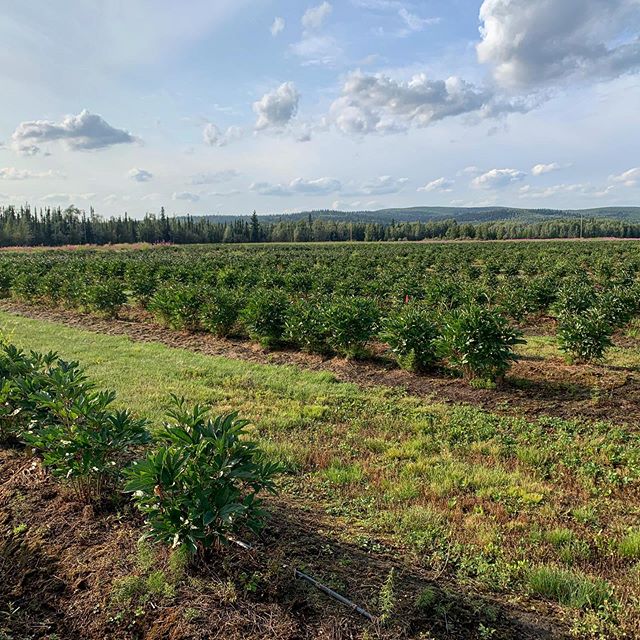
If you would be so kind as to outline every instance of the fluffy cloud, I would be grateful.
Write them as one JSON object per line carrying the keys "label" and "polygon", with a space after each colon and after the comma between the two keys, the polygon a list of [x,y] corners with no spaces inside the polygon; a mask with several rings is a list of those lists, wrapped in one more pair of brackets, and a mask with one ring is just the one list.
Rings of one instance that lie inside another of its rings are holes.
{"label": "fluffy cloud", "polygon": [[640,167],[636,167],[623,172],[622,174],[610,176],[610,180],[617,183],[621,183],[628,187],[634,187],[640,183]]}
{"label": "fluffy cloud", "polygon": [[560,164],[553,162],[555,163],[543,164],[537,164],[532,167],[531,172],[533,176],[538,176],[556,171],[562,168]]}
{"label": "fluffy cloud", "polygon": [[489,189],[506,187],[522,180],[526,177],[525,173],[517,170],[508,168],[506,169],[493,169],[474,178],[471,183],[473,187]]}
{"label": "fluffy cloud", "polygon": [[257,116],[255,127],[257,131],[272,128],[280,128],[286,126],[296,114],[300,96],[293,82],[285,82],[272,92],[267,93],[258,101],[254,102],[253,109]]}
{"label": "fluffy cloud", "polygon": [[267,182],[255,182],[250,185],[250,190],[261,195],[274,196],[290,196],[298,194],[303,195],[315,195],[317,196],[330,194],[341,190],[342,186],[341,182],[333,178],[325,177],[308,180],[301,178],[296,178],[286,185],[280,184],[274,184]]}
{"label": "fluffy cloud", "polygon": [[318,5],[307,9],[302,18],[302,26],[306,29],[319,29],[332,12],[333,8],[329,2],[325,1]]}
{"label": "fluffy cloud", "polygon": [[125,130],[113,127],[109,124],[99,115],[83,110],[77,115],[68,115],[59,123],[45,120],[27,121],[20,123],[12,135],[12,147],[18,152],[24,155],[34,155],[40,151],[40,145],[50,142],[63,141],[70,150],[89,150],[105,148],[115,145],[132,143],[136,141],[135,137]]}
{"label": "fluffy cloud", "polygon": [[238,171],[234,169],[227,170],[223,170],[215,172],[207,172],[196,174],[190,177],[187,184],[194,185],[216,184],[228,181],[239,176],[240,175]]}
{"label": "fluffy cloud", "polygon": [[175,201],[186,201],[194,203],[200,201],[200,197],[197,193],[186,192],[174,192],[172,195],[172,199]]}
{"label": "fluffy cloud", "polygon": [[244,133],[241,127],[231,126],[222,131],[214,123],[207,123],[203,129],[203,139],[206,144],[210,146],[215,146],[222,147],[241,138]]}
{"label": "fluffy cloud", "polygon": [[64,174],[57,171],[50,170],[43,172],[35,172],[28,170],[20,170],[14,167],[6,167],[0,169],[0,180],[21,180],[45,178],[49,178],[64,177]]}
{"label": "fluffy cloud", "polygon": [[137,182],[146,182],[150,181],[153,177],[152,173],[146,170],[138,168],[132,168],[128,173],[128,177],[133,180]]}
{"label": "fluffy cloud", "polygon": [[446,178],[442,177],[432,181],[417,189],[418,192],[451,192],[454,185],[454,181]]}
{"label": "fluffy cloud", "polygon": [[525,104],[497,100],[489,90],[479,88],[457,77],[451,77],[446,80],[430,80],[423,74],[417,74],[407,82],[398,81],[383,75],[367,75],[356,71],[348,76],[343,86],[341,96],[330,105],[329,120],[341,131],[348,134],[386,133],[405,130],[411,126],[425,127],[434,122],[457,115],[474,113],[480,117],[491,117],[511,111],[525,111],[529,108]]}
{"label": "fluffy cloud", "polygon": [[351,184],[347,186],[344,195],[349,196],[364,196],[392,194],[399,193],[405,186],[409,179],[404,177],[395,179],[391,176],[385,175],[366,181],[359,185]]}
{"label": "fluffy cloud", "polygon": [[596,78],[611,78],[640,69],[640,40],[637,36],[640,14],[637,0],[511,0],[484,0],[480,9],[481,29],[481,40],[477,47],[478,61],[492,65],[494,78],[500,85],[510,88],[526,88],[577,76]]}
{"label": "fluffy cloud", "polygon": [[281,17],[275,17],[270,29],[271,34],[275,37],[283,31],[285,27],[285,20]]}

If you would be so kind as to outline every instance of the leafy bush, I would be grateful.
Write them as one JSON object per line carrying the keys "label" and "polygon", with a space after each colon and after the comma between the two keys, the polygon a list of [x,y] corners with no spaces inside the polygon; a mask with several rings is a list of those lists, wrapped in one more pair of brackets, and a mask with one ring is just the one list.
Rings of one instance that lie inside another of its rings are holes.
{"label": "leafy bush", "polygon": [[469,379],[477,378],[493,381],[500,381],[517,358],[513,347],[524,342],[521,338],[521,332],[510,326],[507,320],[494,309],[480,305],[470,304],[453,311],[445,319],[441,344],[442,351],[454,366],[460,367],[465,377]]}
{"label": "leafy bush", "polygon": [[605,292],[599,298],[598,303],[598,307],[602,312],[608,322],[614,327],[621,327],[627,324],[637,312],[640,307],[640,297],[637,291],[630,287],[624,287],[616,286]]}
{"label": "leafy bush", "polygon": [[359,297],[338,298],[328,306],[325,313],[325,319],[328,344],[338,353],[348,358],[354,358],[366,356],[366,344],[371,339],[375,332],[379,318],[379,313],[376,303],[372,300]]}
{"label": "leafy bush", "polygon": [[150,441],[145,420],[136,419],[127,411],[115,411],[110,407],[115,399],[115,391],[97,392],[77,364],[58,360],[56,366],[46,373],[46,384],[30,398],[40,413],[39,419],[30,421],[32,426],[21,435],[24,441],[42,452],[44,465],[50,468],[54,475],[69,482],[79,498],[85,501],[99,500],[116,487],[130,451],[135,447]]}
{"label": "leafy bush", "polygon": [[132,447],[148,442],[145,420],[136,420],[127,411],[115,411],[110,408],[115,398],[115,392],[97,392],[76,362],[63,362],[54,352],[44,355],[33,352],[28,355],[11,345],[3,345],[0,355],[0,435],[3,440],[23,441],[41,452],[45,466],[50,467],[53,474],[70,482],[79,497],[86,501],[103,498],[105,490],[113,489],[119,480],[122,468]]}
{"label": "leafy bush", "polygon": [[27,354],[10,344],[2,344],[0,352],[0,442],[19,442],[24,431],[32,421],[44,420],[48,412],[38,404],[36,394],[48,386],[48,372],[58,364],[58,357],[56,353],[41,354],[33,352]]}
{"label": "leafy bush", "polygon": [[259,492],[274,491],[273,477],[278,470],[277,465],[265,462],[260,451],[253,442],[245,438],[247,421],[239,420],[235,413],[209,419],[207,410],[197,404],[192,410],[186,408],[184,399],[174,398],[174,407],[169,414],[171,421],[158,436],[164,444],[127,469],[128,482],[125,490],[132,493],[135,504],[145,515],[149,538],[176,546],[185,545],[191,553],[200,552],[215,543],[226,543],[229,537],[244,527],[257,531],[261,527],[264,515]]}
{"label": "leafy bush", "polygon": [[239,298],[237,294],[230,289],[217,289],[206,295],[201,312],[201,323],[204,329],[214,334],[219,337],[226,337],[233,331],[239,316]]}
{"label": "leafy bush", "polygon": [[250,337],[256,340],[265,348],[275,346],[283,342],[289,301],[287,296],[283,291],[276,289],[257,289],[252,293],[246,306],[241,313],[241,319]]}
{"label": "leafy bush", "polygon": [[305,298],[294,301],[290,306],[285,324],[285,338],[306,352],[325,354],[331,351],[328,341],[329,337],[323,302],[318,300]]}
{"label": "leafy bush", "polygon": [[433,312],[424,306],[417,303],[409,303],[390,315],[383,323],[383,329],[379,337],[389,344],[401,367],[413,371],[424,371],[435,365],[439,361],[438,346],[440,330]]}
{"label": "leafy bush", "polygon": [[197,330],[200,325],[200,314],[203,302],[203,292],[201,286],[177,283],[173,283],[159,288],[149,302],[149,309],[163,320],[168,325],[176,329]]}
{"label": "leafy bush", "polygon": [[117,317],[119,311],[123,305],[128,301],[122,283],[114,279],[97,282],[89,286],[86,291],[87,301],[89,305],[93,310],[105,313],[110,317]]}
{"label": "leafy bush", "polygon": [[601,359],[609,347],[613,344],[611,338],[614,330],[605,312],[595,307],[591,307],[585,311],[576,314],[565,311],[559,316],[557,336],[560,349],[576,361],[592,361]]}

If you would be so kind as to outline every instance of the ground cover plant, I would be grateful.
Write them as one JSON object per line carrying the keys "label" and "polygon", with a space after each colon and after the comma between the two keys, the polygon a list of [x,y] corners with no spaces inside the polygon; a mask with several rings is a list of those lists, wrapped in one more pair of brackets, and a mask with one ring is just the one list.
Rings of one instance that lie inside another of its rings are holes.
{"label": "ground cover plant", "polygon": [[[141,415],[158,424],[167,408],[166,392],[183,394],[189,403],[207,403],[219,415],[238,410],[257,425],[252,434],[269,457],[287,471],[280,483],[283,495],[328,518],[335,533],[366,552],[371,563],[382,550],[454,584],[504,600],[516,599],[534,608],[553,603],[561,611],[567,626],[554,622],[555,638],[571,631],[575,637],[612,638],[638,635],[636,496],[640,481],[640,440],[632,426],[583,419],[533,418],[491,414],[472,407],[427,402],[393,389],[358,387],[337,382],[330,374],[205,356],[154,344],[134,343],[123,337],[94,334],[39,321],[16,319],[8,324],[6,313],[2,317],[13,340],[41,351],[58,350],[67,358],[86,362],[90,374],[100,385],[115,388],[122,405],[135,407]],[[380,572],[377,589],[365,603],[385,618],[394,637],[401,637],[394,612],[403,600],[404,573]],[[444,621],[451,613],[440,593],[424,589],[411,598],[432,620]],[[502,637],[499,623],[477,618],[471,638],[495,632],[494,637]],[[328,554],[324,560],[324,577],[329,580],[336,570]]]}

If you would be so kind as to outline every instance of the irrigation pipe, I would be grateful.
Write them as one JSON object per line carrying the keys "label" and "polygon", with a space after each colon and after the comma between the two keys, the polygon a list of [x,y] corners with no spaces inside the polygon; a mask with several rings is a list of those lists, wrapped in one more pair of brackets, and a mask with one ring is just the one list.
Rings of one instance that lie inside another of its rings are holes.
{"label": "irrigation pipe", "polygon": [[327,595],[350,608],[353,611],[363,616],[369,620],[374,622],[374,617],[368,612],[357,605],[345,597],[319,582],[314,578],[294,568],[294,574],[295,578],[299,578],[308,582]]}

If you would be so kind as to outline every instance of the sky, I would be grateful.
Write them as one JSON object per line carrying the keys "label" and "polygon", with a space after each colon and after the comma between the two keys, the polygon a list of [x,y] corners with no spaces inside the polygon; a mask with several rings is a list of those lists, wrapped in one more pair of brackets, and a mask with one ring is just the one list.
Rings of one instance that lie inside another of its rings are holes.
{"label": "sky", "polygon": [[161,205],[171,214],[276,213],[326,208],[355,210],[410,206],[506,206],[544,208],[575,208],[640,205],[640,0],[227,0],[192,0],[183,3],[167,0],[4,0],[0,20],[0,205],[17,204],[92,207],[101,215],[157,213]]}

